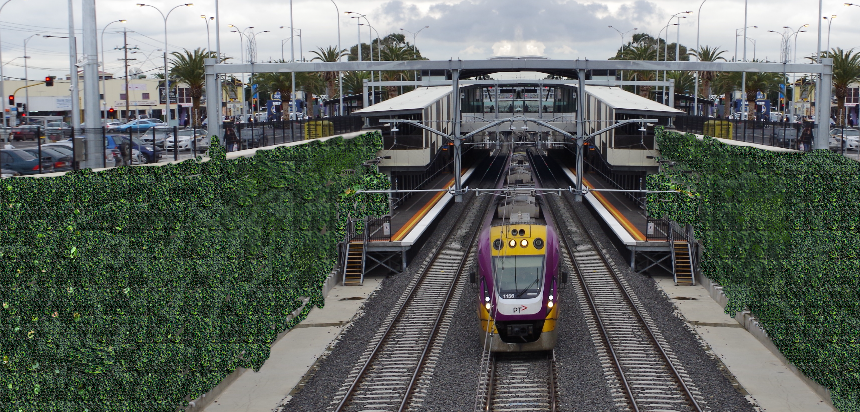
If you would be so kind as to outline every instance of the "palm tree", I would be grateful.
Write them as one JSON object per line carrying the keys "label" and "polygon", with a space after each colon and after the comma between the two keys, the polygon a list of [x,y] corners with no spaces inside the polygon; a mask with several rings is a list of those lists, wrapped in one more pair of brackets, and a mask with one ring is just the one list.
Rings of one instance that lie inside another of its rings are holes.
{"label": "palm tree", "polygon": [[844,125],[845,111],[845,98],[848,92],[849,84],[860,81],[860,53],[853,53],[853,48],[847,51],[837,47],[828,52],[824,53],[823,57],[833,59],[833,72],[832,79],[834,94],[837,99],[837,124]]}
{"label": "palm tree", "polygon": [[716,93],[724,95],[724,110],[723,117],[728,118],[730,113],[730,109],[732,101],[732,93],[738,88],[741,83],[742,76],[742,72],[720,72],[715,75],[712,85]]}
{"label": "palm tree", "polygon": [[[348,55],[348,50],[343,49],[338,52],[337,47],[329,46],[324,49],[320,46],[317,51],[316,49],[311,52],[317,56],[312,59],[312,61],[317,60],[324,62],[335,62],[339,61],[341,57]],[[330,99],[335,97],[335,84],[338,78],[337,72],[324,72],[322,76],[326,84],[326,91],[329,98]]]}
{"label": "palm tree", "polygon": [[281,92],[284,109],[291,103],[292,75],[288,72],[273,72],[271,73],[255,73],[252,80],[252,83],[257,85],[258,94],[259,93],[271,95],[277,92]]}
{"label": "palm tree", "polygon": [[[699,50],[695,50],[689,53],[691,55],[697,57],[697,60],[702,61],[714,62],[720,60],[726,61],[726,59],[720,55],[727,51],[725,50],[720,50],[719,46],[712,49],[708,46],[700,46]],[[716,73],[712,71],[702,71],[698,73],[703,85],[704,96],[709,97],[711,93],[710,84],[716,77]]]}
{"label": "palm tree", "polygon": [[363,93],[363,80],[369,80],[370,77],[369,72],[363,71],[352,71],[346,73],[343,77],[343,86],[345,94],[355,95]]}
{"label": "palm tree", "polygon": [[780,73],[758,72],[750,72],[746,74],[746,95],[745,97],[750,111],[754,113],[754,110],[758,93],[761,93],[766,96],[769,93],[778,89],[780,84],[785,83],[785,77]]}
{"label": "palm tree", "polygon": [[[654,39],[649,37],[642,37],[642,40],[626,48],[622,56],[623,60],[656,60],[656,48],[651,40]],[[638,81],[651,81],[655,80],[655,72],[648,70],[638,70],[631,73]],[[643,86],[640,86],[640,95],[646,98],[650,98],[650,93],[652,86]]]}
{"label": "palm tree", "polygon": [[669,71],[667,74],[667,79],[675,81],[675,92],[683,94],[690,94],[694,93],[695,81],[692,72],[688,71]]}
{"label": "palm tree", "polygon": [[[412,60],[415,56],[413,50],[401,43],[390,43],[383,46],[382,53],[382,59],[385,61],[399,61]],[[385,71],[382,76],[387,81],[396,81],[400,80],[400,76],[405,73],[402,71]],[[386,87],[388,98],[392,98],[398,95],[397,86],[388,86]]]}
{"label": "palm tree", "polygon": [[184,49],[183,53],[177,52],[172,52],[173,57],[170,61],[171,66],[170,75],[188,86],[192,101],[193,115],[193,123],[195,126],[199,125],[200,113],[200,100],[202,96],[205,84],[205,78],[204,59],[209,58],[218,58],[215,52],[207,51],[201,48],[191,51]]}

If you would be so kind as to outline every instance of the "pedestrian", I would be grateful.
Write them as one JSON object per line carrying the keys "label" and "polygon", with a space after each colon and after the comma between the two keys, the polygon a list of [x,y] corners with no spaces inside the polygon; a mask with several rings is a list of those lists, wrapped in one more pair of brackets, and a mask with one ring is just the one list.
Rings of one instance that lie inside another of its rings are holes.
{"label": "pedestrian", "polygon": [[811,149],[812,135],[812,128],[811,123],[806,123],[801,134],[800,138],[800,142],[801,146],[800,146],[799,150],[803,151],[807,151]]}
{"label": "pedestrian", "polygon": [[225,139],[227,146],[227,151],[229,152],[238,151],[238,138],[234,130],[232,125],[230,125],[225,127]]}

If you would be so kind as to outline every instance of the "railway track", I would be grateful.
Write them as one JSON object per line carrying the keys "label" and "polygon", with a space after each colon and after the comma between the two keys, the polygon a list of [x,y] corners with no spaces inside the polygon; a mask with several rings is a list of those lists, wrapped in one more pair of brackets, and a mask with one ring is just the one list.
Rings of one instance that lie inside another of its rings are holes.
{"label": "railway track", "polygon": [[422,272],[414,277],[396,305],[396,309],[384,320],[383,326],[373,339],[342,387],[335,395],[334,411],[402,411],[407,409],[420,379],[432,373],[435,359],[428,359],[432,353],[438,352],[433,344],[443,342],[452,311],[449,307],[458,289],[464,287],[460,274],[470,258],[490,197],[469,196],[464,215],[446,234]]}
{"label": "railway track", "polygon": [[556,411],[556,375],[553,351],[490,355],[488,374],[483,374],[479,383],[481,390],[478,397],[477,410],[502,412],[511,411]]}
{"label": "railway track", "polygon": [[[610,359],[609,364],[616,374],[624,396],[631,411],[703,411],[698,400],[702,396],[689,384],[690,380],[642,306],[606,255],[601,245],[587,229],[577,211],[564,199],[557,196],[544,196],[559,226],[563,222],[568,226],[558,228],[563,240],[562,254],[573,267],[585,300],[595,319],[595,323]],[[561,187],[545,158],[533,156],[532,161],[539,164],[539,177],[543,187]]]}

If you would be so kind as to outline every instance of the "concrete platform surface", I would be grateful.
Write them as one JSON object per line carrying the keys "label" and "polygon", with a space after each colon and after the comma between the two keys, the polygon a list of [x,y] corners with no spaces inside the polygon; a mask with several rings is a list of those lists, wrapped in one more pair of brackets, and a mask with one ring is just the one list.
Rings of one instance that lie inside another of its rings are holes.
{"label": "concrete platform surface", "polygon": [[735,377],[738,382],[763,410],[769,412],[826,412],[835,411],[828,400],[823,399],[763,344],[749,332],[734,318],[724,313],[723,308],[715,301],[703,286],[675,286],[672,277],[655,277],[659,286],[663,289],[686,320]]}
{"label": "concrete platform surface", "polygon": [[350,322],[371,293],[379,287],[383,277],[365,277],[364,285],[360,286],[335,285],[327,295],[324,309],[313,308],[306,319],[273,344],[271,348],[271,355],[258,372],[246,370],[203,410],[206,412],[272,412],[284,401],[289,399],[290,393],[317,360],[322,355],[343,329]]}

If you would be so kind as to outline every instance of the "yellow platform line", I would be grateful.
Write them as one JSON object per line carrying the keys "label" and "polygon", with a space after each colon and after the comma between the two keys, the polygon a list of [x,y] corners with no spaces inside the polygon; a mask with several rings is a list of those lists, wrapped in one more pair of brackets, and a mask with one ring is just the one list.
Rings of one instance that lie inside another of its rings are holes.
{"label": "yellow platform line", "polygon": [[[405,223],[403,227],[392,236],[392,241],[401,241],[411,230],[436,204],[446,192],[445,191],[441,191],[435,194],[428,203],[413,216],[410,220]],[[454,183],[454,179],[453,176],[444,187],[446,189],[450,188]],[[466,170],[461,170],[461,176],[465,174]]]}
{"label": "yellow platform line", "polygon": [[[644,235],[619,211],[611,203],[604,195],[599,192],[591,192],[598,200],[628,232],[636,241],[645,241],[646,239]],[[583,176],[583,182],[589,189],[593,189],[595,187]],[[571,170],[575,176],[575,172],[572,168]]]}

